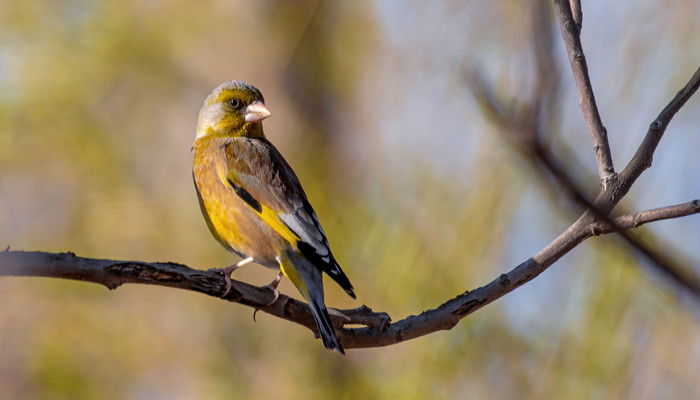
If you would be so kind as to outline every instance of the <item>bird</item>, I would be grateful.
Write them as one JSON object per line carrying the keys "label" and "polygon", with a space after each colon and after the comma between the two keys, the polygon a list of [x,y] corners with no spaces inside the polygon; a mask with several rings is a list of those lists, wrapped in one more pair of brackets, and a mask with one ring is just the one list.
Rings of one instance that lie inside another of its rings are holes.
{"label": "bird", "polygon": [[240,267],[253,262],[280,272],[268,286],[276,294],[271,304],[277,300],[279,293],[277,287],[283,275],[289,279],[309,305],[324,346],[330,350],[345,354],[332,325],[324,300],[322,274],[326,273],[355,300],[354,288],[334,257],[325,234],[296,174],[274,145],[264,135],[262,121],[271,116],[259,89],[238,79],[219,84],[206,98],[198,116],[193,152],[193,179],[200,207],[207,225],[215,239],[227,250],[241,257],[240,261],[228,267],[212,270],[224,274],[226,285],[225,297],[232,287],[231,274]]}

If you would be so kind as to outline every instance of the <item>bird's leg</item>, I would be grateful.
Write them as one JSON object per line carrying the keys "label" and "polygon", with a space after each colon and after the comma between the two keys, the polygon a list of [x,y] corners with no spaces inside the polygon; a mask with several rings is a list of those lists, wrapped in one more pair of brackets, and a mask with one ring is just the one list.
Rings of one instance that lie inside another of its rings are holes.
{"label": "bird's leg", "polygon": [[237,263],[225,268],[217,268],[209,269],[208,272],[223,273],[225,278],[226,284],[226,289],[224,293],[221,297],[225,297],[230,291],[232,287],[232,283],[231,276],[234,271],[244,265],[249,263],[253,261],[253,257],[247,257]]}
{"label": "bird's leg", "polygon": [[266,306],[270,306],[271,305],[277,301],[279,297],[279,290],[277,289],[283,275],[283,272],[280,271],[280,272],[273,281],[268,284],[267,288],[273,291],[274,296],[273,300],[269,302]]}
{"label": "bird's leg", "polygon": [[[269,306],[273,304],[278,300],[279,296],[279,290],[277,289],[283,275],[283,272],[280,271],[280,272],[272,282],[266,286],[269,289],[273,291],[274,295],[274,296],[273,300],[266,304],[265,307]],[[259,310],[259,308],[255,308],[253,315],[253,320],[256,321],[256,315]]]}

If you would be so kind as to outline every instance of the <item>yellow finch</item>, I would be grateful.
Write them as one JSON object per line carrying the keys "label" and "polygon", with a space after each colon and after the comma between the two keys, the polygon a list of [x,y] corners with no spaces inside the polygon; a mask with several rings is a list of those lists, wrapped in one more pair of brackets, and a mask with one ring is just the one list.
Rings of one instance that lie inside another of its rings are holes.
{"label": "yellow finch", "polygon": [[344,353],[335,333],[324,302],[322,272],[328,273],[351,297],[355,298],[353,287],[333,256],[316,214],[310,204],[296,175],[277,149],[265,138],[261,121],[271,115],[259,90],[247,83],[240,81],[229,81],[221,84],[207,97],[199,114],[194,145],[193,176],[202,213],[213,236],[228,250],[243,258],[239,263],[217,271],[223,272],[227,283],[226,295],[231,287],[231,273],[240,266],[252,262],[274,269],[281,269],[280,275],[268,286],[278,295],[277,286],[282,275],[286,275],[309,304],[319,330],[320,336],[326,348]]}

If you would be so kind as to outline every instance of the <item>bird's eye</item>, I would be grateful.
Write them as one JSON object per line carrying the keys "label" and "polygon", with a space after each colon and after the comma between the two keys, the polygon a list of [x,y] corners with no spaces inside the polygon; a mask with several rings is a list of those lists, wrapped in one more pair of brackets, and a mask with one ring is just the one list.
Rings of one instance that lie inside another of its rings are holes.
{"label": "bird's eye", "polygon": [[238,99],[233,98],[229,100],[228,99],[228,103],[232,108],[237,109],[240,107],[241,103]]}

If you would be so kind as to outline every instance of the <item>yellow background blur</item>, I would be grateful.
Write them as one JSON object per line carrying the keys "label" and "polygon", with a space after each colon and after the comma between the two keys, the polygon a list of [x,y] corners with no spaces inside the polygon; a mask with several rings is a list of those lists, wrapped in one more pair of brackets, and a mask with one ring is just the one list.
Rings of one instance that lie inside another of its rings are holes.
{"label": "yellow background blur", "polygon": [[[202,269],[227,266],[236,260],[212,239],[200,214],[191,179],[191,146],[197,112],[205,96],[221,81],[245,79],[260,89],[273,116],[264,122],[266,133],[296,170],[322,222],[336,256],[356,288],[358,302],[351,301],[335,284],[326,285],[327,305],[341,309],[367,305],[397,320],[433,307],[467,289],[477,288],[534,254],[574,220],[480,114],[460,75],[464,65],[481,65],[500,92],[515,98],[524,86],[524,19],[531,5],[516,1],[421,2],[377,1],[98,1],[0,0],[0,246],[17,250],[72,251],[83,257],[176,262]],[[350,350],[345,358],[326,351],[308,330],[260,313],[255,324],[250,309],[182,290],[129,285],[112,292],[93,284],[37,278],[0,278],[0,399],[437,398],[550,398],[589,399],[700,398],[700,335],[698,306],[680,300],[664,280],[640,267],[639,261],[609,236],[584,243],[536,280],[464,320],[455,329],[387,348]],[[634,1],[629,6],[584,0],[584,47],[618,170],[630,158],[650,122],[697,67],[700,44],[698,3]],[[655,166],[642,177],[626,205],[633,211],[683,202],[699,196],[700,101],[693,99],[674,121],[655,158]],[[562,44],[557,33],[555,56],[563,78],[557,139],[570,143],[587,179],[595,176],[593,154]],[[668,249],[699,259],[700,226],[697,216],[653,225],[652,232],[674,245]],[[235,272],[235,279],[266,285],[275,273],[253,265]],[[289,282],[282,281],[281,292],[297,296]]]}

